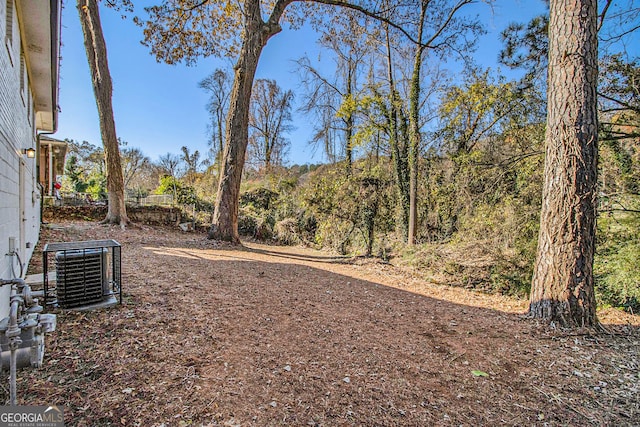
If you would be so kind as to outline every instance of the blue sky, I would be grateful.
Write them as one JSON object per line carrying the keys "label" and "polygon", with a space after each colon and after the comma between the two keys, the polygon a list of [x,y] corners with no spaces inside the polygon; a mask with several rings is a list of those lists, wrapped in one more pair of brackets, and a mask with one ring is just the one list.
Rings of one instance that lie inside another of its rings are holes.
{"label": "blue sky", "polygon": [[[178,154],[182,146],[205,153],[207,149],[207,131],[208,115],[206,109],[208,95],[198,87],[198,82],[218,68],[230,69],[231,64],[228,60],[202,59],[194,66],[158,64],[141,43],[142,31],[129,20],[123,20],[117,12],[101,6],[101,18],[107,44],[109,65],[114,85],[113,102],[117,134],[132,147],[137,147],[153,160],[169,152]],[[62,20],[62,56],[60,78],[60,104],[59,126],[55,138],[62,139],[86,140],[95,145],[101,144],[97,112],[75,2],[66,0]],[[287,29],[270,40],[260,59],[257,77],[275,79],[282,88],[300,92],[293,61],[308,53],[310,57],[317,57],[318,51],[315,35],[310,31],[293,32]],[[497,0],[493,14],[483,2],[474,6],[486,25],[488,33],[481,41],[476,56],[482,64],[494,66],[500,48],[499,33],[511,22],[526,22],[532,17],[544,12],[545,6],[543,0]],[[294,125],[298,129],[290,134],[291,145],[289,164],[323,161],[321,153],[314,153],[308,142],[310,135],[309,118],[295,112]]]}

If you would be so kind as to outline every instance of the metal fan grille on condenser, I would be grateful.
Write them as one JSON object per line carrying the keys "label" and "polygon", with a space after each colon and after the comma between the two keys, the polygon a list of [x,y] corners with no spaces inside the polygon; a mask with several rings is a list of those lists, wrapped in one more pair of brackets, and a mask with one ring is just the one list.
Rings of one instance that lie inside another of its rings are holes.
{"label": "metal fan grille on condenser", "polygon": [[107,279],[107,258],[108,252],[106,248],[94,248],[88,249],[60,251],[55,253],[56,267],[56,290],[58,305],[62,308],[73,308],[85,306],[103,301],[105,290],[108,286]]}

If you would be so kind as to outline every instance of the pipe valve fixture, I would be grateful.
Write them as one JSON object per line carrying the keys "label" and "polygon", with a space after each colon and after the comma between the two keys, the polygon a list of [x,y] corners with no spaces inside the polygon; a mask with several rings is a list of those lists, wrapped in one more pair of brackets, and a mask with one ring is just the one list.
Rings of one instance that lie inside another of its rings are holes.
{"label": "pipe valve fixture", "polygon": [[0,363],[2,370],[6,369],[10,371],[10,397],[12,405],[16,405],[16,370],[29,366],[37,368],[42,366],[44,354],[44,335],[56,330],[56,314],[42,314],[43,308],[33,294],[30,287],[21,279],[14,279],[6,280],[0,279],[0,285],[12,285],[10,301],[10,309],[9,316],[0,321]]}

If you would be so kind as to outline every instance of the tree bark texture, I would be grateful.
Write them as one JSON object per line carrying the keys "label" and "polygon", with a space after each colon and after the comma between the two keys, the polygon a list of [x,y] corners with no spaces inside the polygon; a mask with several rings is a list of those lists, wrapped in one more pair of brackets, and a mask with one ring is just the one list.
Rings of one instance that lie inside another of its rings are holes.
{"label": "tree bark texture", "polygon": [[238,61],[234,68],[234,81],[231,93],[225,139],[225,145],[212,224],[208,234],[209,238],[239,243],[238,226],[239,199],[240,187],[248,140],[248,126],[250,102],[253,82],[260,55],[269,38],[281,31],[280,26],[274,23],[266,23],[262,20],[260,10],[260,2],[256,0],[246,1],[246,24],[244,28],[243,41]]}
{"label": "tree bark texture", "polygon": [[[421,139],[419,125],[419,109],[418,105],[419,101],[420,85],[419,81],[420,77],[421,55],[416,53],[414,68],[411,84],[409,106],[410,111],[409,118],[409,154],[408,158],[409,172],[409,214],[407,244],[411,246],[415,244],[415,240],[417,235],[417,229],[418,215],[417,211],[418,185],[418,163],[420,144]],[[422,48],[417,50],[421,52]]]}
{"label": "tree bark texture", "polygon": [[532,283],[529,312],[532,317],[554,322],[566,327],[597,326],[593,270],[595,243],[597,180],[597,125],[596,102],[597,70],[597,0],[550,0],[548,95],[548,111],[545,141],[546,155],[539,239]]}
{"label": "tree bark texture", "polygon": [[104,148],[106,169],[108,200],[108,210],[107,215],[103,222],[124,225],[129,224],[124,197],[124,180],[112,105],[112,82],[108,66],[106,45],[102,30],[97,0],[77,0],[77,6],[84,37],[84,43],[92,79],[92,83],[98,111],[102,140]]}
{"label": "tree bark texture", "polygon": [[[416,49],[414,59],[414,66],[410,85],[409,104],[409,157],[408,161],[409,165],[409,218],[407,242],[408,245],[414,245],[417,234],[418,212],[417,213],[418,183],[418,163],[421,138],[419,120],[419,107],[421,88],[420,81],[423,53],[425,48],[424,45],[416,45]],[[418,30],[418,36],[417,40],[422,41],[423,36],[424,24],[428,2],[422,2]]]}
{"label": "tree bark texture", "polygon": [[398,121],[401,114],[399,106],[399,102],[394,80],[392,54],[388,26],[385,27],[387,69],[389,85],[390,108],[388,112],[387,121],[389,132],[389,141],[391,148],[391,154],[396,178],[397,190],[400,202],[400,219],[404,238],[407,239],[409,226],[410,194],[409,183],[407,143],[401,143],[400,138],[399,125]]}

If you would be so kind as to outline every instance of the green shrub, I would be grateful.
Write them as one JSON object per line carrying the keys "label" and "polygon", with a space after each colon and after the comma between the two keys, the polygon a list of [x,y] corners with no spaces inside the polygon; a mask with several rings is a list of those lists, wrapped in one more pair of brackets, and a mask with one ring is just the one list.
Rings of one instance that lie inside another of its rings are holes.
{"label": "green shrub", "polygon": [[279,194],[276,192],[264,187],[258,187],[241,194],[239,202],[241,206],[246,206],[250,205],[259,210],[269,210],[273,204],[278,198]]}
{"label": "green shrub", "polygon": [[499,259],[490,269],[490,274],[491,292],[504,295],[508,295],[524,299],[528,297],[531,289],[531,282],[533,271],[533,265],[534,261],[525,261],[518,264],[511,259]]}
{"label": "green shrub", "polygon": [[[628,309],[635,313],[640,313],[640,270],[637,265],[640,260],[640,243],[638,230],[640,229],[640,214],[629,212],[615,212],[602,214],[598,221],[598,231],[597,238],[598,242],[594,268],[597,298],[600,304]],[[634,203],[639,204],[637,198]],[[634,206],[633,200],[630,205]]]}
{"label": "green shrub", "polygon": [[299,229],[297,220],[293,218],[286,218],[286,219],[276,222],[274,229],[274,238],[280,243],[287,245],[294,245],[298,244],[302,242],[300,229]]}
{"label": "green shrub", "polygon": [[251,206],[247,206],[243,207],[240,207],[238,219],[238,234],[254,238],[258,240],[269,240],[273,238],[273,230],[274,222],[272,217],[267,212],[256,209]]}

